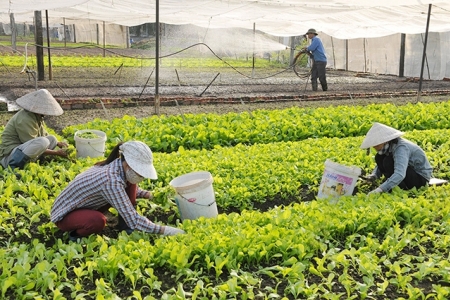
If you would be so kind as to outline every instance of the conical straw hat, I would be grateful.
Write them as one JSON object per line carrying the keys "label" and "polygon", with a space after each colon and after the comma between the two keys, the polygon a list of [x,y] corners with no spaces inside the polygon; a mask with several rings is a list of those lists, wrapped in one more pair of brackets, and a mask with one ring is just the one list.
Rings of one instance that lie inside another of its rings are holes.
{"label": "conical straw hat", "polygon": [[16,100],[17,105],[18,105],[24,109],[34,113],[45,115],[56,116],[62,115],[63,111],[60,105],[50,93],[47,89],[41,89],[36,91],[29,93],[21,97]]}
{"label": "conical straw hat", "polygon": [[403,135],[404,133],[386,125],[379,123],[375,122],[368,132],[360,147],[362,149],[366,149],[390,141]]}

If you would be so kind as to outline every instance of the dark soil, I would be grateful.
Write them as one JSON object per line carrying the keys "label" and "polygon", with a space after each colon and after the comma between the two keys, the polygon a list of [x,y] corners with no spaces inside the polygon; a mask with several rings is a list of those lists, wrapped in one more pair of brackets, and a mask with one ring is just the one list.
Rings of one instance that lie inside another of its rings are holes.
{"label": "dark soil", "polygon": [[[422,81],[421,93],[417,93],[421,84],[415,78],[400,78],[392,75],[370,74],[332,70],[328,70],[329,91],[311,92],[307,77],[297,77],[292,70],[256,70],[256,77],[265,79],[250,79],[252,69],[242,70],[249,76],[245,77],[229,68],[215,70],[194,70],[166,68],[161,70],[158,91],[160,98],[209,97],[217,99],[217,103],[211,102],[207,105],[161,106],[158,113],[167,115],[180,114],[215,113],[222,114],[230,112],[250,111],[260,109],[280,109],[294,106],[313,107],[336,105],[366,105],[372,103],[395,103],[400,105],[407,103],[448,101],[450,97],[450,81]],[[147,97],[155,97],[156,93],[154,74],[151,78],[152,70],[111,68],[63,68],[53,70],[53,77],[50,81],[46,73],[46,81],[35,81],[35,74],[28,72],[23,73],[0,66],[0,95],[13,105],[15,99],[38,88],[46,88],[60,101],[70,101],[74,99],[83,99],[87,101],[99,98],[114,98],[125,99]],[[109,119],[120,118],[125,115],[145,117],[155,114],[155,107],[149,106],[123,108],[78,110],[66,110],[62,116],[46,118],[47,125],[60,133],[64,127],[87,122],[97,118]],[[290,198],[276,197],[253,205],[253,209],[266,211],[276,206],[288,205],[293,202],[313,200],[315,195],[305,185],[299,192],[299,196]],[[175,212],[155,209],[148,218],[164,224],[175,224],[178,217]],[[155,267],[155,275],[163,282],[162,291],[175,287],[177,283],[170,270]],[[67,239],[66,235],[59,231],[50,236],[44,236],[38,231],[39,223],[30,230],[33,238],[39,238],[51,248],[57,238]],[[260,292],[265,295],[265,287],[277,285],[278,292],[282,293],[288,281],[276,282],[271,278],[262,276]],[[117,238],[119,233],[115,228],[117,217],[109,213],[107,226],[102,234],[111,238]],[[119,276],[115,281],[118,295],[124,298],[132,295]],[[15,112],[1,112],[0,117],[0,126],[5,125]],[[378,299],[405,297],[409,297],[394,290],[388,291],[386,295]],[[226,281],[228,274],[223,274],[218,279],[211,273],[211,283]],[[421,282],[421,290],[431,291],[433,282]],[[86,291],[96,289],[92,281],[82,283]],[[223,104],[223,99],[241,99],[231,104]],[[311,283],[322,280],[311,275],[308,279]],[[290,101],[289,97],[300,95],[302,100]],[[345,292],[336,280],[335,290]],[[11,242],[30,242],[22,237]],[[99,50],[90,50],[81,54],[86,55]],[[219,209],[221,213],[232,213],[232,209],[225,211]],[[261,99],[258,101],[248,101],[242,99]],[[75,278],[74,274],[67,273],[69,278]],[[69,289],[64,296],[71,297]],[[247,266],[249,272],[255,266]],[[365,190],[371,187],[361,185]],[[138,290],[142,287],[136,286]]]}
{"label": "dark soil", "polygon": [[[223,113],[262,109],[279,109],[294,106],[363,105],[371,103],[396,103],[446,101],[450,98],[450,81],[442,80],[424,80],[420,82],[418,78],[398,77],[393,75],[375,74],[337,70],[327,70],[328,91],[312,92],[308,75],[309,70],[305,69],[304,76],[297,76],[291,68],[267,69],[251,68],[251,61],[247,69],[234,69],[225,64],[219,68],[199,68],[165,67],[163,59],[156,82],[155,77],[155,70],[151,68],[95,67],[66,68],[62,67],[44,70],[44,80],[36,80],[35,65],[22,69],[10,69],[0,64],[0,97],[13,104],[15,99],[38,88],[47,88],[60,103],[81,100],[87,102],[97,99],[121,99],[125,101],[132,99],[139,103],[139,100],[160,98],[161,107],[142,105],[131,107],[65,111],[64,115],[46,120],[47,124],[58,131],[67,126],[86,122],[94,118],[112,119],[128,115],[139,117],[144,117],[155,114]],[[88,59],[90,55],[104,55],[108,57],[151,57],[155,54],[151,51],[132,49],[110,49],[104,52],[101,48],[77,48],[79,49],[53,50],[52,55],[70,54],[82,56]],[[186,105],[182,100],[187,98],[200,100],[208,97],[207,105]],[[9,48],[0,46],[0,53],[11,55],[23,55],[25,48],[13,53]],[[0,125],[5,124],[12,113],[0,113]]]}

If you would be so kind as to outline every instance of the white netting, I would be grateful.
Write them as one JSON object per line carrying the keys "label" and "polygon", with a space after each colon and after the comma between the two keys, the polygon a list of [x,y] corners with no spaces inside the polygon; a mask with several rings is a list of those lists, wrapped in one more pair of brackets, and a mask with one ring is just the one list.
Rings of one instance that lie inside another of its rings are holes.
{"label": "white netting", "polygon": [[[177,0],[166,0],[160,2],[159,9],[160,22],[170,24],[190,24],[211,28],[252,28],[254,24],[260,30],[273,35],[282,36],[297,36],[302,34],[309,28],[315,28],[334,37],[344,39],[377,37],[391,35],[397,33],[424,33],[428,14],[429,4],[433,4],[430,25],[430,32],[443,32],[450,31],[450,0],[376,0],[349,0],[345,1],[329,0],[280,0],[276,1],[232,0],[212,0],[208,1],[198,0],[181,1]],[[5,0],[0,2],[0,22],[9,23],[9,14],[14,13],[17,22],[32,22],[34,10],[47,10],[51,18],[64,18],[76,20],[89,19],[129,26],[155,22],[156,18],[155,1],[141,0],[66,0],[62,1],[46,0]]]}
{"label": "white netting", "polygon": [[[401,34],[396,34],[384,37],[376,38],[364,38],[345,40],[333,38],[324,34],[320,34],[327,52],[328,62],[328,67],[345,70],[383,74],[388,74],[399,75],[400,61],[400,56]],[[430,33],[428,37],[427,46],[427,52],[423,75],[424,79],[440,80],[450,75],[450,55],[448,51],[450,44],[450,32],[443,33]],[[405,38],[404,76],[409,77],[416,77],[420,76],[422,61],[424,42],[424,34],[407,34]]]}
{"label": "white netting", "polygon": [[64,35],[64,26],[58,26],[58,37],[60,41],[67,41],[81,43],[92,43],[100,45],[113,45],[123,47],[127,47],[128,29],[127,27],[115,24],[104,24],[101,22],[80,21],[75,24],[67,25],[65,30],[66,38]]}
{"label": "white netting", "polygon": [[[161,1],[159,8],[159,19],[161,23],[177,25],[193,24],[210,31],[220,28],[242,28],[250,31],[255,27],[259,31],[278,37],[300,36],[304,34],[308,28],[317,28],[328,52],[329,66],[339,69],[387,74],[399,74],[400,42],[400,33],[406,34],[404,76],[419,76],[422,60],[423,42],[429,8],[432,3],[429,27],[429,36],[426,66],[423,78],[438,79],[449,76],[450,71],[448,46],[450,42],[450,1],[446,0],[349,0],[345,1],[331,0],[279,0],[275,1],[233,0],[213,0],[209,1],[197,0],[182,1],[178,0]],[[61,1],[47,0],[10,0],[0,2],[0,20],[4,33],[9,33],[10,13],[14,14],[16,24],[33,23],[34,10],[47,10],[50,24],[67,24],[67,30],[59,28],[51,33],[58,36],[61,41],[65,34],[69,41],[86,42],[124,46],[129,42],[128,29],[117,25],[130,26],[156,22],[156,2],[145,0],[70,0]],[[235,40],[229,40],[225,34],[222,38],[222,48],[229,48],[234,44],[241,47],[247,46],[247,51],[251,51],[255,42],[251,37],[236,35]],[[195,43],[200,40],[210,43],[207,39],[200,36],[187,42]],[[270,42],[265,45],[256,47],[269,51]]]}

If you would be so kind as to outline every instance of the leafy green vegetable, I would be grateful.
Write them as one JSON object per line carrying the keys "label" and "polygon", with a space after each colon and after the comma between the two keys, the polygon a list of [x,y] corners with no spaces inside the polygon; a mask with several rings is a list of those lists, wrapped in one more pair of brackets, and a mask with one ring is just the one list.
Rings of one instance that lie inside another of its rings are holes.
{"label": "leafy green vegetable", "polygon": [[99,138],[99,134],[98,136],[96,133],[88,131],[84,132],[76,135],[79,137],[85,139],[94,139]]}
{"label": "leafy green vegetable", "polygon": [[[450,240],[450,184],[407,192],[396,188],[390,193],[368,196],[364,193],[342,197],[336,204],[324,199],[304,202],[298,194],[301,184],[316,190],[324,170],[324,161],[328,158],[345,165],[357,165],[368,171],[374,166],[373,158],[359,148],[369,120],[385,117],[393,118],[392,126],[406,131],[405,137],[419,144],[425,151],[435,169],[435,176],[448,179],[450,175],[450,132],[445,106],[424,106],[418,104],[395,112],[402,117],[394,118],[391,105],[377,106],[377,112],[367,107],[368,120],[361,116],[357,110],[339,108],[306,112],[298,123],[283,123],[285,111],[274,111],[254,120],[243,114],[230,121],[236,123],[246,131],[234,132],[210,121],[218,116],[204,115],[199,118],[188,118],[189,123],[175,128],[176,120],[167,118],[163,131],[165,135],[153,134],[154,144],[175,148],[172,153],[154,153],[154,162],[158,172],[158,181],[143,181],[140,186],[153,192],[154,200],[139,200],[137,210],[157,223],[160,206],[176,215],[176,205],[167,199],[171,193],[167,183],[176,176],[197,170],[209,170],[213,175],[217,206],[239,208],[239,213],[220,214],[215,218],[201,218],[178,223],[188,234],[174,237],[163,237],[136,231],[129,235],[121,233],[113,237],[105,232],[82,239],[81,243],[66,243],[64,234],[49,220],[53,199],[80,173],[93,165],[97,160],[86,158],[43,165],[31,161],[23,170],[14,170],[22,176],[20,181],[12,171],[0,169],[0,299],[11,299],[201,299],[384,299],[389,296],[397,299],[449,299],[450,266],[448,251]],[[155,118],[151,127],[142,120],[125,119],[111,127],[111,135],[126,140],[135,137],[143,140],[150,133],[145,130],[161,123]],[[251,209],[256,201],[271,201],[272,197],[288,197],[299,201],[262,212]],[[314,134],[305,138],[296,128],[307,127]],[[231,143],[246,133],[250,142]],[[292,115],[298,120],[298,112],[291,110]],[[70,144],[67,150],[72,155],[74,148]],[[186,146],[177,145],[183,138]],[[272,134],[278,140],[268,140]]]}

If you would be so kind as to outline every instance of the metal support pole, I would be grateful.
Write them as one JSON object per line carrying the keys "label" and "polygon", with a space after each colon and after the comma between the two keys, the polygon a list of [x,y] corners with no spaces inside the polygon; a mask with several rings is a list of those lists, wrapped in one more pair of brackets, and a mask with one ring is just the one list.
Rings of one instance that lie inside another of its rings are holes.
{"label": "metal support pole", "polygon": [[16,41],[17,35],[17,28],[15,22],[14,14],[12,13],[10,13],[10,17],[11,35],[11,45],[13,50],[16,51],[17,49]]}
{"label": "metal support pole", "polygon": [[348,71],[349,67],[349,57],[348,53],[349,55],[348,50],[348,39],[346,39],[345,42],[345,58],[346,56],[345,65],[345,70]]}
{"label": "metal support pole", "polygon": [[35,36],[37,67],[37,80],[40,81],[44,81],[45,79],[44,63],[43,48],[43,37],[42,20],[42,16],[41,11],[36,11],[34,12],[35,22]]}
{"label": "metal support pole", "polygon": [[336,57],[335,52],[334,41],[332,36],[330,36],[331,40],[332,49],[333,61],[334,69],[337,69],[336,64]]}
{"label": "metal support pole", "polygon": [[419,87],[417,97],[417,103],[420,99],[422,88],[423,76],[425,60],[426,56],[426,52],[428,36],[429,27],[430,19],[432,4],[429,4],[427,20],[424,45],[422,60],[421,70],[419,83]]}
{"label": "metal support pole", "polygon": [[290,39],[290,52],[289,65],[292,66],[293,66],[295,55],[295,36],[291,36]]}
{"label": "metal support pole", "polygon": [[363,38],[363,46],[364,52],[363,50],[364,56],[364,73],[367,73],[367,65],[366,50],[366,40],[367,39]]}
{"label": "metal support pole", "polygon": [[155,65],[155,115],[159,115],[160,110],[160,106],[159,85],[159,54],[160,48],[159,50],[160,36],[159,37],[160,33],[159,12],[159,0],[156,0],[156,52],[155,50],[156,55],[155,60],[156,58]]}
{"label": "metal support pole", "polygon": [[220,74],[220,72],[219,72],[208,85],[203,91],[203,92],[198,95],[198,97],[201,97],[204,93],[211,85]]}
{"label": "metal support pole", "polygon": [[399,77],[404,77],[404,66],[405,62],[406,44],[406,34],[403,34],[402,32],[401,36],[400,53],[399,73]]}
{"label": "metal support pole", "polygon": [[67,46],[67,33],[68,29],[66,27],[65,18],[63,18],[63,22],[64,38],[64,48],[68,47]]}
{"label": "metal support pole", "polygon": [[106,45],[106,30],[105,21],[103,21],[103,57],[106,57],[106,49],[105,51]]}
{"label": "metal support pole", "polygon": [[96,24],[96,41],[97,45],[100,45],[100,33],[99,24]]}
{"label": "metal support pole", "polygon": [[50,80],[52,80],[52,67],[51,58],[51,54],[50,45],[51,47],[50,38],[49,21],[48,15],[48,11],[47,10],[45,11],[46,17],[47,37],[47,41],[48,59],[49,79]]}
{"label": "metal support pole", "polygon": [[254,78],[255,70],[255,50],[256,34],[256,26],[254,22],[253,24],[253,46],[252,63],[252,78]]}

